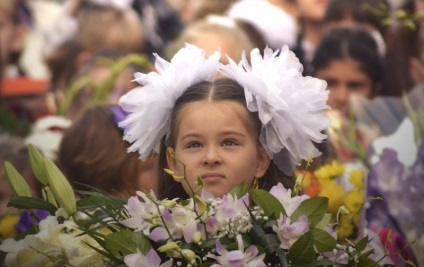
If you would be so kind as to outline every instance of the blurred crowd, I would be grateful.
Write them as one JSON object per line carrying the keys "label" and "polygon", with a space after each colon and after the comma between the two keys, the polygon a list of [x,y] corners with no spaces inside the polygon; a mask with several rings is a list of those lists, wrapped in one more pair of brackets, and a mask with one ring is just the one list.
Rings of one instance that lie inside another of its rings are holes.
{"label": "blurred crowd", "polygon": [[[358,155],[337,143],[342,138],[338,134],[352,116],[358,118],[365,112],[357,104],[378,99],[396,99],[409,94],[411,105],[415,108],[423,106],[424,58],[424,12],[424,1],[420,0],[172,0],[0,0],[0,7],[0,190],[0,217],[7,213],[6,204],[12,193],[7,190],[3,161],[10,161],[32,185],[36,196],[40,191],[33,179],[27,154],[27,144],[36,144],[43,153],[55,161],[77,190],[89,185],[119,196],[134,192],[140,188],[157,190],[158,156],[153,154],[147,161],[139,161],[137,152],[127,153],[128,143],[122,140],[123,132],[116,124],[126,116],[118,105],[119,97],[139,85],[132,81],[134,73],[154,70],[154,53],[169,59],[187,42],[203,48],[209,55],[219,48],[222,54],[221,63],[228,63],[227,54],[236,61],[240,60],[243,51],[249,52],[257,47],[262,53],[267,47],[276,50],[286,45],[294,52],[304,67],[303,74],[326,80],[329,92],[328,104],[331,108],[332,129],[328,129],[329,142],[317,145],[324,154],[312,163],[311,169],[336,159],[345,163]],[[357,136],[365,150],[378,136],[393,134],[400,124],[405,107],[393,109],[390,115],[396,118],[388,122],[378,111],[366,112],[368,117],[377,117],[382,120],[381,125],[356,126]],[[399,227],[397,232],[403,245],[409,240]],[[405,253],[404,258],[416,261],[412,252]],[[379,231],[394,224],[382,224]]]}

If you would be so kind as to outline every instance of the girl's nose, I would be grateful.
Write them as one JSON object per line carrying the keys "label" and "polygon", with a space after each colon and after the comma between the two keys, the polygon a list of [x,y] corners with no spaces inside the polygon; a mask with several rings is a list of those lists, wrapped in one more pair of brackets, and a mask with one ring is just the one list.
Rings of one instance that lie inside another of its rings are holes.
{"label": "girl's nose", "polygon": [[329,104],[332,104],[333,108],[340,109],[344,109],[348,103],[349,97],[350,92],[349,91],[345,86],[341,85],[336,88],[332,88],[330,92],[331,103]]}
{"label": "girl's nose", "polygon": [[215,148],[208,148],[206,151],[206,152],[203,159],[203,164],[213,166],[221,163],[222,161],[222,159],[218,152],[219,151]]}

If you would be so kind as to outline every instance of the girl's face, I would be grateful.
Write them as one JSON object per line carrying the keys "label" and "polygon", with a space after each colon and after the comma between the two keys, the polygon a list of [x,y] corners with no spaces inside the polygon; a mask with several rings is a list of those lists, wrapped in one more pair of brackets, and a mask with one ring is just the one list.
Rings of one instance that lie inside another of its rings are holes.
{"label": "girl's face", "polygon": [[[204,189],[215,196],[222,196],[241,183],[252,184],[255,177],[259,178],[263,176],[269,165],[270,159],[263,147],[258,145],[252,129],[247,125],[248,111],[240,104],[230,101],[209,102],[203,101],[198,101],[187,104],[181,109],[177,123],[175,149],[168,148],[169,152],[173,152],[178,160],[186,165],[185,174],[193,190],[200,187],[196,185],[196,177],[200,176],[203,181]],[[184,175],[184,167],[168,154],[168,166],[178,175]],[[177,182],[181,182],[186,192],[191,196],[191,192],[187,183],[181,179],[176,179]]]}
{"label": "girl's face", "polygon": [[343,112],[347,112],[349,107],[349,99],[351,94],[361,95],[367,98],[372,98],[376,89],[370,77],[366,73],[362,71],[358,62],[352,59],[338,59],[332,61],[325,67],[316,71],[316,77],[327,81],[329,93],[328,105],[335,109],[341,110]]}

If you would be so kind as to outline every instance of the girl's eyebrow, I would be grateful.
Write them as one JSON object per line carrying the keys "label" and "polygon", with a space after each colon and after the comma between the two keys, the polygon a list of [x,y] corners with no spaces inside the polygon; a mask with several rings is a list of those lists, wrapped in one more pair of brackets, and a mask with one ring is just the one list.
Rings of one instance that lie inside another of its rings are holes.
{"label": "girl's eyebrow", "polygon": [[238,131],[231,130],[227,130],[222,132],[219,134],[224,136],[227,135],[236,135],[241,137],[245,137],[246,135]]}
{"label": "girl's eyebrow", "polygon": [[[232,130],[226,130],[219,133],[220,136],[235,135],[241,137],[246,137],[246,134],[244,134],[238,131]],[[198,133],[194,132],[190,132],[186,134],[185,134],[180,137],[180,140],[183,141],[186,139],[193,138],[200,138],[202,135]]]}
{"label": "girl's eyebrow", "polygon": [[194,132],[190,132],[192,133],[188,132],[190,133],[185,134],[180,137],[180,138],[183,142],[185,139],[194,138],[198,138],[202,135],[201,134]]}

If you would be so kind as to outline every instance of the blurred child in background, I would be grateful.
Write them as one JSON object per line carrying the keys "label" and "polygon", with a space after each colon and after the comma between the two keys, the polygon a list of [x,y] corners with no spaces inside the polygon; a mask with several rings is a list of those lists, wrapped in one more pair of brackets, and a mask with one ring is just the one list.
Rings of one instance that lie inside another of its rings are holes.
{"label": "blurred child in background", "polygon": [[122,197],[129,193],[134,194],[136,190],[146,189],[156,191],[157,185],[157,157],[154,153],[145,161],[141,161],[137,153],[127,153],[129,143],[123,140],[123,130],[117,127],[118,122],[125,118],[125,114],[118,106],[107,104],[102,104],[90,108],[66,130],[62,139],[59,150],[58,163],[65,175],[70,181],[76,190],[87,189],[87,185],[107,192],[113,195]]}

